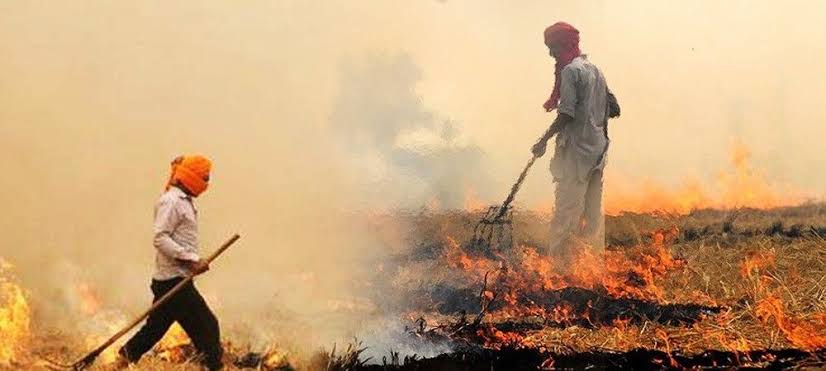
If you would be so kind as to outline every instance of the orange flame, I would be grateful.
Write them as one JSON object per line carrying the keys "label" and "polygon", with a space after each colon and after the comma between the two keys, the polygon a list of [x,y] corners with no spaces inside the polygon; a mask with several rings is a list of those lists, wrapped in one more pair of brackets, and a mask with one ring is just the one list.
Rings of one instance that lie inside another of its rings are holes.
{"label": "orange flame", "polygon": [[31,320],[30,313],[30,308],[22,288],[14,282],[11,273],[12,266],[0,257],[0,367],[10,367],[20,360],[21,352],[31,336],[30,329]]}
{"label": "orange flame", "polygon": [[[127,319],[118,311],[105,308],[104,303],[97,289],[91,284],[87,282],[79,282],[71,285],[72,302],[72,308],[82,315],[83,320],[80,324],[87,335],[83,339],[86,348],[93,348],[98,346],[123,327]],[[116,361],[118,356],[117,352],[123,338],[105,350],[97,357],[97,363],[106,364]]]}
{"label": "orange flame", "polygon": [[[781,331],[788,341],[797,347],[812,350],[826,347],[826,326],[823,326],[822,319],[815,316],[814,323],[787,315],[784,304],[777,293],[770,291],[766,284],[770,280],[764,274],[755,280],[757,286],[756,290],[758,294],[764,294],[768,292],[768,295],[759,300],[755,308],[755,314],[764,324],[772,320],[776,326]],[[775,256],[773,252],[759,252],[748,255],[741,266],[741,274],[746,278],[754,278],[755,273],[775,265]]]}
{"label": "orange flame", "polygon": [[479,197],[478,193],[475,189],[471,187],[467,187],[464,193],[464,200],[463,204],[465,210],[469,212],[477,211],[485,209],[487,207],[487,203]]}
{"label": "orange flame", "polygon": [[169,329],[160,342],[157,343],[154,349],[157,356],[162,359],[171,362],[175,362],[179,363],[185,361],[188,356],[185,347],[190,344],[190,339],[182,327],[176,322],[169,328]]}
{"label": "orange flame", "polygon": [[745,278],[750,277],[761,270],[774,266],[775,262],[775,254],[772,252],[765,252],[761,253],[755,253],[748,255],[741,265],[741,275]]}
{"label": "orange flame", "polygon": [[80,310],[87,315],[93,315],[99,312],[102,306],[102,302],[96,290],[88,283],[81,283],[75,286],[76,292],[80,299]]}
{"label": "orange flame", "polygon": [[809,350],[820,349],[826,347],[826,327],[805,321],[798,318],[793,318],[786,315],[784,305],[780,298],[775,295],[771,295],[758,302],[755,312],[758,318],[765,323],[773,319],[775,324],[789,341],[797,347]]}
{"label": "orange flame", "polygon": [[281,349],[275,347],[271,347],[265,351],[261,363],[261,369],[270,370],[291,369],[290,364],[289,353]]}
{"label": "orange flame", "polygon": [[[564,305],[551,308],[543,308],[536,305],[528,298],[535,294],[567,287],[578,287],[587,289],[600,288],[613,297],[630,297],[649,300],[663,299],[664,292],[656,283],[667,273],[682,266],[682,262],[672,257],[667,244],[673,241],[680,232],[676,227],[656,231],[651,234],[654,242],[649,246],[640,246],[622,251],[606,251],[597,255],[589,248],[581,249],[571,265],[570,273],[560,273],[555,268],[555,262],[551,256],[539,253],[536,249],[521,246],[513,251],[514,259],[497,256],[496,260],[485,256],[471,256],[463,250],[457,241],[450,237],[445,237],[444,259],[449,266],[464,273],[461,277],[468,286],[477,285],[484,280],[490,285],[481,294],[481,300],[490,301],[495,298],[506,305],[498,311],[506,315],[523,315],[540,316],[558,323],[562,323],[581,318],[587,320],[589,312],[579,313]],[[495,339],[502,337],[497,333],[484,333],[488,338]],[[510,261],[511,267],[505,266],[504,261]]]}
{"label": "orange flame", "polygon": [[662,212],[685,214],[697,209],[710,208],[728,209],[742,207],[764,209],[798,204],[806,199],[801,192],[793,191],[789,187],[771,183],[762,172],[753,169],[749,164],[751,153],[747,146],[740,142],[735,142],[731,150],[730,157],[731,169],[718,172],[715,187],[704,187],[697,179],[684,179],[681,187],[675,189],[647,180],[630,187],[633,191],[629,193],[617,193],[616,189],[621,188],[623,182],[610,186],[611,192],[606,192],[605,209],[608,214],[617,215],[624,211],[645,213]]}
{"label": "orange flame", "polygon": [[672,353],[672,348],[670,338],[665,331],[661,329],[656,329],[655,334],[658,338],[664,342],[665,346],[665,350],[670,362],[670,367],[675,368],[680,368],[679,363],[673,358]]}
{"label": "orange flame", "polygon": [[504,346],[509,346],[519,347],[524,338],[520,333],[499,330],[493,327],[486,327],[480,327],[477,331],[477,335],[484,340],[484,346],[491,349],[499,349]]}
{"label": "orange flame", "polygon": [[[106,318],[108,319],[96,319],[95,327],[97,327],[94,334],[86,336],[84,340],[86,347],[91,349],[98,346],[109,338],[113,334],[121,329],[125,322],[121,320],[115,320]],[[119,346],[110,346],[102,352],[96,361],[101,364],[109,364],[115,362],[117,359]]]}

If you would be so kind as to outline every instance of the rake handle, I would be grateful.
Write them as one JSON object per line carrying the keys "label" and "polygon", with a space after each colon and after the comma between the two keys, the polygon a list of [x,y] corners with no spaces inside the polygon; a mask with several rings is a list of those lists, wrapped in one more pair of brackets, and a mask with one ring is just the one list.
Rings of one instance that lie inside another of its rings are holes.
{"label": "rake handle", "polygon": [[[77,366],[89,364],[95,358],[126,333],[140,323],[153,312],[168,301],[187,284],[192,281],[195,275],[189,274],[180,282],[151,305],[147,310],[125,327],[112,336],[106,341],[75,363],[75,369],[80,369],[84,366],[78,368]],[[206,263],[210,263],[225,251],[240,238],[240,235],[234,234],[206,259]]]}
{"label": "rake handle", "polygon": [[509,194],[503,203],[494,219],[494,220],[498,220],[502,218],[507,212],[509,208],[511,203],[514,199],[516,194],[520,188],[522,183],[526,177],[529,170],[532,166],[537,158],[534,154],[528,162],[520,174],[517,180],[513,185],[511,190]]}

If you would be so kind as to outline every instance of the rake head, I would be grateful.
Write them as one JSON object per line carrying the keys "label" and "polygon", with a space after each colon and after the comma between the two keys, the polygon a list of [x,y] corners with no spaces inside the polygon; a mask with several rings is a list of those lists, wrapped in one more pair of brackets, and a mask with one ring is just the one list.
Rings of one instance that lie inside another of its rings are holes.
{"label": "rake head", "polygon": [[513,225],[512,218],[513,210],[511,205],[529,170],[538,157],[534,155],[527,163],[520,174],[517,180],[513,185],[509,194],[501,206],[491,206],[476,225],[474,229],[474,235],[470,242],[470,249],[488,254],[490,256],[499,255],[513,251]]}
{"label": "rake head", "polygon": [[474,227],[474,234],[470,242],[470,249],[484,253],[493,254],[508,251],[512,248],[513,242],[513,235],[512,216],[513,212],[510,207],[490,206],[481,219]]}

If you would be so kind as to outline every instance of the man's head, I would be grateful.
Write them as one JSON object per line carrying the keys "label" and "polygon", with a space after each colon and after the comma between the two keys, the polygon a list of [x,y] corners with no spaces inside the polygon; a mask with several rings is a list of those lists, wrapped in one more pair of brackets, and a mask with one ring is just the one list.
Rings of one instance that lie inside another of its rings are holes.
{"label": "man's head", "polygon": [[545,29],[544,34],[544,43],[549,49],[550,55],[557,59],[568,59],[572,54],[574,58],[580,54],[579,49],[579,31],[568,23],[562,22],[558,22]]}
{"label": "man's head", "polygon": [[551,95],[543,106],[549,112],[557,107],[560,97],[560,93],[561,71],[577,57],[581,54],[579,47],[579,31],[568,23],[562,22],[558,22],[545,29],[544,34],[544,41],[549,50],[551,56],[556,59],[554,75],[555,75],[555,84]]}
{"label": "man's head", "polygon": [[178,186],[186,192],[194,197],[198,196],[207,189],[210,176],[211,166],[211,161],[205,157],[200,155],[184,155],[176,158],[172,161],[170,178],[167,185],[167,189],[172,185]]}

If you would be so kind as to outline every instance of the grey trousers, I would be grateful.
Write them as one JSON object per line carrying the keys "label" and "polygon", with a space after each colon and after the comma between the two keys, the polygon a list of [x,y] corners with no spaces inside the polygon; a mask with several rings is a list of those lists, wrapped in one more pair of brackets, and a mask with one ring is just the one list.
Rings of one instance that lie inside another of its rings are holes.
{"label": "grey trousers", "polygon": [[550,242],[549,252],[561,268],[566,268],[581,248],[589,248],[596,253],[601,253],[604,248],[605,242],[604,230],[605,226],[602,206],[603,174],[602,170],[594,170],[584,182],[574,177],[555,178],[556,183],[555,196],[555,207],[550,229]]}

